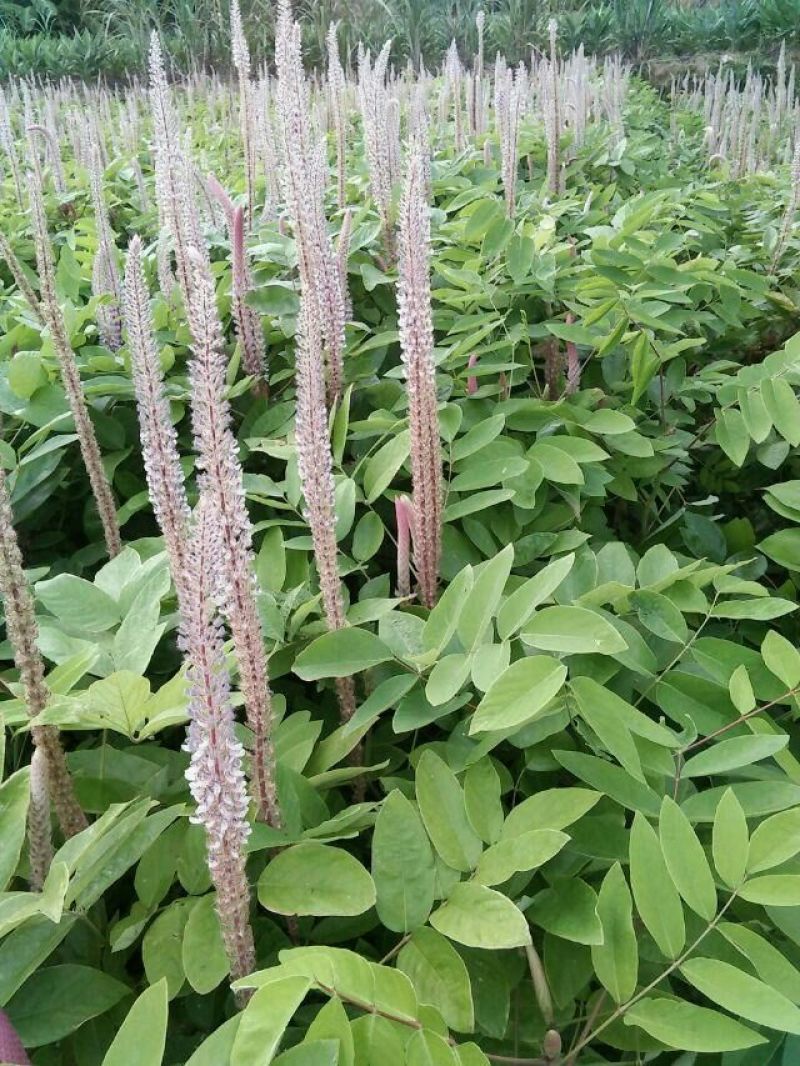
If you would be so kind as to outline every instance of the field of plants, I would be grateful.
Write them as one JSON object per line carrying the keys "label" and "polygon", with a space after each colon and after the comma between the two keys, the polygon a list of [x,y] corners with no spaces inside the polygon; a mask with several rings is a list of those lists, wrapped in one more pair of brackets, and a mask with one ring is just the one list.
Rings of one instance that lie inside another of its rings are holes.
{"label": "field of plants", "polygon": [[272,69],[256,68],[235,0],[228,29],[233,78],[206,73],[173,80],[157,35],[151,37],[148,79],[127,85],[10,81],[0,93],[0,768],[0,1062],[31,1066],[634,1066],[793,1066],[800,1061],[800,630],[800,119],[795,70],[782,49],[773,74],[682,76],[660,95],[619,59],[561,51],[555,23],[546,48],[516,67],[489,49],[478,13],[474,51],[453,44],[436,72],[392,65],[388,44],[344,64],[334,24],[323,70],[309,76],[289,0],[279,2]]}

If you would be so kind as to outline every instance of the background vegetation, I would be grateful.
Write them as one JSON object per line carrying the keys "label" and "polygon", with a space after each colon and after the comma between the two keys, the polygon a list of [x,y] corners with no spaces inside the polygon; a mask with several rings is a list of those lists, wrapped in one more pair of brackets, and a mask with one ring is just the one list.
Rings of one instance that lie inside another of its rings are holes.
{"label": "background vegetation", "polygon": [[[500,50],[513,65],[546,45],[548,20],[555,14],[559,20],[559,44],[567,51],[583,42],[588,53],[620,52],[636,61],[666,56],[684,56],[716,51],[744,52],[771,55],[783,39],[790,49],[800,43],[800,0],[725,0],[683,3],[645,0],[443,0],[303,0],[296,12],[303,26],[305,53],[308,63],[319,64],[324,57],[326,32],[331,21],[339,22],[344,56],[353,61],[358,39],[376,51],[391,36],[394,60],[437,65],[454,37],[465,55],[476,47],[475,15],[481,7],[486,11],[488,53]],[[197,66],[228,70],[228,0],[89,0],[0,0],[0,76],[22,75],[90,77],[102,74],[114,78],[144,71],[149,33],[155,27],[166,43],[177,70],[185,71]],[[255,63],[270,62],[273,46],[273,4],[265,0],[243,0],[243,13]]]}

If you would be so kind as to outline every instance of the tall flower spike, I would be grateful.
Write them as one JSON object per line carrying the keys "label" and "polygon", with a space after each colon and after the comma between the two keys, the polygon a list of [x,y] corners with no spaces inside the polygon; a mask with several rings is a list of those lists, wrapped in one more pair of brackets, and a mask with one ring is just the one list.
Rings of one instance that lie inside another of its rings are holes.
{"label": "tall flower spike", "polygon": [[546,127],[548,144],[547,158],[548,166],[548,187],[551,195],[558,195],[560,188],[560,170],[559,155],[561,131],[561,114],[559,64],[557,49],[557,35],[558,25],[556,19],[551,19],[548,24],[550,43],[550,82],[545,105],[547,109]]}
{"label": "tall flower spike", "polygon": [[177,279],[184,298],[184,304],[188,309],[191,272],[187,251],[192,247],[200,247],[200,237],[192,175],[178,134],[178,122],[171,99],[159,40],[155,32],[151,36],[149,61],[150,83],[150,98],[153,121],[153,148],[156,196],[160,223],[170,232],[175,256]]}
{"label": "tall flower spike", "polygon": [[252,220],[255,203],[255,173],[253,105],[250,78],[251,62],[249,50],[245,36],[239,0],[230,0],[231,47],[233,63],[238,75],[240,99],[240,126],[244,158],[248,209],[248,217]]}
{"label": "tall flower spike", "polygon": [[[321,353],[321,333],[313,298],[307,293],[303,293],[298,319],[296,357],[297,406],[296,413],[296,439],[299,471],[313,543],[326,619],[330,630],[342,629],[346,623],[338,565],[333,469],[333,461],[330,445]],[[342,720],[348,720],[355,711],[355,696],[352,678],[340,678],[337,684]]]}
{"label": "tall flower spike", "polygon": [[16,147],[16,138],[12,128],[8,106],[2,88],[0,88],[0,146],[8,160],[20,209],[24,206],[22,173]]}
{"label": "tall flower spike", "polygon": [[253,286],[245,245],[244,210],[239,206],[233,210],[231,222],[232,272],[232,308],[236,331],[242,349],[242,360],[246,373],[254,378],[256,392],[266,396],[266,350],[260,318],[256,310],[247,303],[247,296]]}
{"label": "tall flower spike", "polygon": [[296,243],[301,290],[310,294],[317,304],[328,374],[327,383],[328,400],[332,403],[341,393],[345,339],[345,316],[337,258],[328,229],[324,206],[325,157],[322,144],[316,143],[310,115],[309,92],[302,63],[300,27],[292,18],[289,0],[279,0],[276,35],[276,65],[278,73],[277,112],[283,172],[282,183]]}
{"label": "tall flower spike", "polygon": [[96,146],[93,151],[90,172],[91,192],[96,224],[98,243],[94,261],[92,282],[94,296],[111,295],[112,303],[99,306],[97,316],[101,339],[106,346],[115,351],[122,345],[121,302],[121,287],[116,257],[116,252],[102,187],[102,168],[99,151]]}
{"label": "tall flower spike", "polygon": [[200,485],[214,510],[222,548],[218,577],[217,594],[233,638],[248,725],[253,733],[252,781],[259,817],[273,825],[280,823],[274,774],[274,757],[271,738],[272,709],[263,636],[255,598],[253,570],[252,527],[246,507],[242,471],[225,391],[226,364],[221,326],[216,305],[214,283],[207,260],[198,253],[190,258],[193,268],[189,322],[193,338],[190,374],[193,432],[201,469]]}
{"label": "tall flower spike", "polygon": [[353,311],[348,279],[348,265],[352,227],[352,212],[349,208],[344,213],[337,243],[337,263],[346,320],[351,319]]}
{"label": "tall flower spike", "polygon": [[250,899],[245,867],[246,844],[250,829],[247,819],[248,802],[243,769],[243,748],[235,736],[228,675],[224,652],[222,624],[213,607],[212,587],[213,575],[220,564],[216,548],[218,539],[213,527],[213,504],[201,497],[188,550],[192,577],[187,584],[181,606],[181,642],[187,666],[189,723],[185,748],[191,753],[186,775],[197,809],[191,820],[205,830],[208,866],[216,892],[216,905],[232,979],[240,978],[255,970],[255,950],[249,915]]}
{"label": "tall flower spike", "polygon": [[177,446],[177,435],[170,416],[169,402],[166,396],[160,360],[154,342],[148,292],[142,262],[142,240],[136,234],[130,242],[125,276],[124,301],[126,331],[138,410],[143,457],[149,492],[156,518],[163,535],[176,589],[180,598],[182,591],[182,577],[189,574],[186,557],[189,511]]}
{"label": "tall flower spike", "polygon": [[430,295],[430,224],[428,206],[425,196],[425,167],[419,142],[411,141],[406,177],[400,209],[398,301],[401,350],[406,373],[411,441],[412,495],[415,519],[414,558],[422,602],[430,608],[436,603],[441,546],[443,491],[435,370],[433,355],[433,328]]}
{"label": "tall flower spike", "polygon": [[[44,664],[37,645],[38,631],[35,616],[33,599],[23,571],[23,562],[14,527],[11,503],[4,473],[0,467],[0,592],[4,601],[6,631],[23,688],[29,717],[36,718],[47,705],[49,693],[45,681]],[[77,801],[56,726],[32,725],[31,732],[35,748],[40,749],[47,768],[47,780],[52,801],[65,836],[69,837],[87,827],[87,821]],[[30,841],[30,855],[43,856],[50,852],[49,827],[40,819],[29,823],[29,832],[47,832],[47,837],[40,836]]]}
{"label": "tall flower spike", "polygon": [[327,37],[328,67],[328,84],[336,145],[337,188],[339,209],[343,209],[346,202],[346,170],[345,163],[346,141],[346,104],[345,97],[347,85],[345,75],[340,61],[337,34],[337,22],[331,21]]}
{"label": "tall flower spike", "polygon": [[83,460],[89,479],[102,525],[107,550],[110,557],[116,556],[122,548],[115,506],[111,486],[102,464],[102,457],[81,385],[78,367],[69,339],[62,312],[57,299],[55,281],[55,267],[46,220],[41,183],[41,173],[36,167],[30,183],[30,196],[36,254],[40,285],[40,307],[51,336],[59,364],[62,381],[75,425]]}

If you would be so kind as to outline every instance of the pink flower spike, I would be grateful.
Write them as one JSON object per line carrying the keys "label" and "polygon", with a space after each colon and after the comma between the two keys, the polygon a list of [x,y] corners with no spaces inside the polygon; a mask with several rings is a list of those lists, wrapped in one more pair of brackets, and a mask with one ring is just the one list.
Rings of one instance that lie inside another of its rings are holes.
{"label": "pink flower spike", "polygon": [[[474,395],[478,389],[478,381],[476,376],[469,376],[467,382],[467,391],[468,395]],[[469,358],[468,367],[472,368],[478,364],[478,355],[474,353]]]}
{"label": "pink flower spike", "polygon": [[407,496],[397,496],[395,500],[395,510],[397,533],[397,594],[404,597],[409,596],[411,591],[410,578],[410,545],[414,527],[414,514],[413,505]]}

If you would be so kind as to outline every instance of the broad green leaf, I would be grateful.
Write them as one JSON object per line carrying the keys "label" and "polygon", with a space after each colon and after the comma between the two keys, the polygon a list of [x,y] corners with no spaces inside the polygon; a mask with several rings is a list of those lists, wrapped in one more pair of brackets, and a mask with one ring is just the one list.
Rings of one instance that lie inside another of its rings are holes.
{"label": "broad green leaf", "polygon": [[414,932],[411,938],[398,954],[397,965],[411,980],[420,1003],[430,1003],[438,1008],[449,1028],[460,1032],[471,1032],[474,1027],[473,999],[469,973],[463,960],[447,939],[435,930],[428,927],[422,927]]}
{"label": "broad green leaf", "polygon": [[[334,1041],[337,1052],[333,1060],[336,1066],[354,1066],[355,1055],[353,1037],[349,1019],[340,999],[334,995],[320,1010],[309,1027],[304,1040],[304,1044],[314,1041],[325,1040]],[[298,1060],[298,1066],[302,1066],[302,1060]]]}
{"label": "broad green leaf", "polygon": [[713,877],[703,849],[690,823],[681,809],[670,797],[665,796],[662,801],[659,823],[659,835],[662,852],[668,871],[681,897],[697,914],[709,921],[714,917],[717,907],[717,896]]}
{"label": "broad green leaf", "polygon": [[446,1039],[430,1029],[418,1029],[412,1035],[406,1045],[406,1066],[458,1066],[458,1058]]}
{"label": "broad green leaf", "polygon": [[458,636],[463,648],[468,651],[477,645],[488,628],[495,613],[510,573],[514,557],[514,545],[507,545],[503,550],[485,564],[477,575],[460,612],[457,625]]}
{"label": "broad green leaf", "polygon": [[756,705],[756,701],[749,675],[744,664],[739,664],[731,675],[729,682],[729,692],[732,702],[740,714],[748,714]]}
{"label": "broad green leaf", "polygon": [[26,823],[29,800],[29,789],[30,771],[29,767],[24,767],[13,774],[0,785],[0,849],[0,892],[5,891],[16,870],[26,835]]}
{"label": "broad green leaf", "polygon": [[749,842],[749,849],[746,864],[748,873],[755,873],[778,866],[800,853],[800,808],[794,808],[773,815],[762,822],[755,828]]}
{"label": "broad green leaf", "polygon": [[632,1006],[624,1013],[623,1020],[626,1025],[640,1027],[651,1036],[671,1048],[703,1053],[734,1051],[756,1046],[767,1042],[764,1037],[730,1017],[697,1005],[664,997],[648,996]]}
{"label": "broad green leaf", "polygon": [[365,466],[363,485],[366,498],[368,503],[372,503],[379,498],[390,484],[409,455],[410,443],[410,435],[408,430],[403,430],[390,438],[369,460]]}
{"label": "broad green leaf", "polygon": [[727,789],[720,800],[715,814],[712,836],[712,851],[715,866],[721,878],[729,887],[734,888],[739,886],[744,877],[748,858],[749,836],[745,815],[740,803],[731,789]]}
{"label": "broad green leaf", "polygon": [[342,849],[312,841],[306,841],[280,852],[269,863],[258,881],[258,900],[267,910],[284,915],[351,916],[361,914],[375,904],[376,898],[375,886],[370,875],[358,860]]}
{"label": "broad green leaf", "polygon": [[456,942],[469,947],[489,949],[500,949],[524,946],[531,943],[530,931],[525,917],[512,901],[497,891],[473,882],[461,882],[455,886],[445,903],[431,915],[430,924],[438,931]]}
{"label": "broad green leaf", "polygon": [[46,581],[39,581],[35,587],[37,599],[66,626],[73,627],[80,632],[100,633],[119,623],[121,618],[118,606],[110,596],[96,585],[73,575],[65,573]]}
{"label": "broad green leaf", "polygon": [[502,791],[500,776],[487,755],[468,767],[464,779],[464,800],[470,825],[485,844],[492,844],[498,839],[503,828],[503,805],[500,798]]}
{"label": "broad green leaf", "polygon": [[150,985],[155,984],[163,978],[167,981],[169,1000],[174,999],[180,992],[184,984],[185,976],[182,959],[182,939],[188,918],[195,904],[194,900],[179,899],[167,906],[147,929],[142,942],[142,957],[146,976]]}
{"label": "broad green leaf", "polygon": [[187,1062],[185,1066],[220,1066],[229,1064],[232,1048],[242,1015],[236,1014],[225,1022],[198,1047]]}
{"label": "broad green leaf", "polygon": [[500,639],[506,639],[514,634],[526,623],[537,607],[554,593],[570,572],[575,562],[575,554],[571,553],[561,558],[553,561],[513,592],[505,601],[500,608],[497,615],[497,628]]}
{"label": "broad green leaf", "polygon": [[597,911],[603,930],[603,944],[591,946],[592,963],[598,978],[617,1004],[627,1001],[633,994],[636,988],[638,971],[638,946],[633,924],[631,894],[619,863],[615,863],[607,872],[598,894]]}
{"label": "broad green leaf", "polygon": [[276,1066],[340,1066],[340,1041],[335,1039],[310,1040],[306,1038],[302,1043],[280,1054],[273,1060]]}
{"label": "broad green leaf", "polygon": [[454,774],[443,760],[429,748],[423,752],[416,769],[416,793],[423,822],[434,847],[445,863],[455,870],[466,872],[474,869],[482,850],[482,842],[468,820],[463,791]]}
{"label": "broad green leaf", "polygon": [[765,664],[770,671],[783,682],[787,689],[792,689],[800,685],[800,652],[784,637],[775,631],[771,629],[765,637],[761,646],[761,653]]}
{"label": "broad green leaf", "polygon": [[208,894],[199,899],[190,914],[185,927],[182,944],[182,961],[184,973],[190,986],[201,995],[209,993],[228,976],[230,967],[222,936],[219,919],[217,914],[215,894]]}
{"label": "broad green leaf", "polygon": [[430,914],[434,898],[435,868],[433,852],[419,813],[413,804],[398,790],[393,790],[383,802],[375,824],[372,849],[372,874],[377,895],[377,913],[384,926],[396,932],[408,933],[424,924]]}
{"label": "broad green leaf", "polygon": [[510,839],[535,830],[545,829],[562,830],[585,815],[601,798],[601,793],[581,788],[565,787],[544,790],[535,794],[516,806],[507,817],[502,827],[501,840]]}
{"label": "broad green leaf", "polygon": [[277,980],[256,991],[242,1015],[231,1051],[230,1066],[267,1066],[274,1057],[289,1021],[304,999],[312,984],[310,978],[299,976],[288,976]]}
{"label": "broad green leaf", "polygon": [[569,840],[568,836],[560,831],[549,829],[542,829],[520,834],[492,845],[480,857],[475,875],[476,881],[486,885],[497,885],[507,881],[515,872],[532,870],[546,863],[558,853]]}
{"label": "broad green leaf", "polygon": [[297,656],[293,668],[295,673],[306,682],[325,678],[347,677],[391,659],[393,654],[380,638],[368,631],[351,625],[341,629],[328,632],[317,638]]}
{"label": "broad green leaf", "polygon": [[472,566],[467,566],[458,573],[448,585],[431,611],[423,630],[423,641],[426,648],[432,651],[442,649],[447,645],[456,630],[461,611],[473,586],[474,576]]}
{"label": "broad green leaf", "polygon": [[685,942],[685,928],[683,912],[679,895],[671,880],[656,832],[643,815],[637,812],[634,817],[630,834],[630,871],[631,885],[637,910],[645,926],[664,955],[672,959],[677,958]]}
{"label": "broad green leaf", "polygon": [[722,774],[734,769],[755,763],[774,755],[786,747],[790,738],[786,735],[773,736],[764,735],[760,736],[736,737],[723,740],[690,757],[683,766],[681,776],[687,778]]}
{"label": "broad green leaf", "polygon": [[557,937],[587,946],[598,945],[603,942],[603,931],[598,912],[598,896],[592,887],[578,876],[563,880],[559,880],[535,898],[530,910],[535,924]]}
{"label": "broad green leaf", "polygon": [[646,785],[639,782],[624,770],[605,759],[579,752],[554,750],[553,754],[557,761],[570,772],[599,792],[607,795],[616,802],[629,809],[641,812],[649,816],[657,817],[659,810],[659,802],[656,793]]}
{"label": "broad green leaf", "polygon": [[684,644],[688,638],[688,628],[681,612],[666,596],[650,589],[639,589],[630,596],[630,601],[636,612],[640,622],[654,634],[664,640]]}
{"label": "broad green leaf", "polygon": [[137,998],[116,1035],[103,1060],[102,1066],[129,1066],[134,1062],[139,1066],[161,1066],[165,1047],[168,1013],[167,981],[163,979],[156,984],[148,988]]}
{"label": "broad green leaf", "polygon": [[749,1021],[785,1032],[800,1034],[800,1009],[778,991],[756,978],[723,961],[711,958],[698,957],[689,959],[681,965],[681,973],[696,989],[723,1008]]}
{"label": "broad green leaf", "polygon": [[584,679],[578,678],[571,686],[577,698],[581,716],[597,736],[605,748],[623,767],[632,777],[645,784],[645,781],[638,750],[625,720],[617,712],[613,702],[605,700],[602,695],[598,698],[595,687],[591,687],[588,693],[580,683]]}
{"label": "broad green leaf", "polygon": [[523,658],[511,664],[497,679],[480,702],[471,722],[469,731],[471,735],[478,732],[512,729],[524,725],[542,711],[559,692],[567,676],[567,669],[552,657],[543,655]]}
{"label": "broad green leaf", "polygon": [[766,906],[786,906],[791,907],[800,906],[800,874],[768,874],[748,879],[739,889],[739,895],[750,902],[762,904]]}
{"label": "broad green leaf", "polygon": [[131,992],[128,986],[97,969],[85,965],[63,964],[45,967],[35,972],[9,1002],[5,1009],[26,1048],[34,1048],[60,1041],[91,1019],[103,1014]]}
{"label": "broad green leaf", "polygon": [[522,633],[522,639],[525,643],[543,650],[566,654],[589,653],[612,655],[626,650],[628,645],[618,631],[605,619],[594,612],[584,608],[572,606],[555,606],[542,609],[527,624]]}
{"label": "broad green leaf", "polygon": [[720,933],[740,952],[748,959],[755,969],[759,978],[780,991],[795,1004],[800,1004],[800,973],[779,950],[766,939],[745,925],[722,921],[717,927]]}

